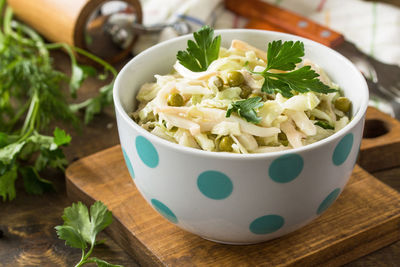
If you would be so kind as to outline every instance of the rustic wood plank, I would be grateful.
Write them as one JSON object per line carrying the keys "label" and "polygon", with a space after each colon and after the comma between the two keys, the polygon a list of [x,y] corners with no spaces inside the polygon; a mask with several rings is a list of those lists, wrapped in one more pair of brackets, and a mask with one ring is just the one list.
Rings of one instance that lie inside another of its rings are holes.
{"label": "rustic wood plank", "polygon": [[[72,202],[66,198],[63,174],[47,172],[43,175],[54,182],[56,186],[56,193],[47,194],[43,196],[32,196],[24,193],[20,183],[18,188],[17,199],[11,202],[0,202],[0,230],[3,234],[0,238],[0,266],[28,266],[27,258],[32,265],[32,258],[40,266],[72,266],[79,260],[80,251],[64,245],[64,242],[56,237],[53,227],[61,223],[62,210]],[[71,160],[83,157],[117,144],[118,136],[113,112],[110,108],[80,133],[75,132],[68,128],[68,132],[73,134],[72,144],[66,150],[67,159]],[[346,265],[351,267],[378,266],[398,266],[400,259],[400,241],[361,258]],[[129,256],[108,236],[103,234],[99,237],[107,239],[106,245],[97,248],[94,253],[97,257],[105,259],[110,262],[127,266],[137,266],[134,259]],[[400,167],[390,169],[380,170],[373,174],[389,185],[400,191]],[[103,83],[90,79],[85,84],[78,97],[81,100],[93,95]],[[60,53],[54,54],[56,67],[66,73],[69,73],[68,57]],[[379,156],[373,160],[373,164],[385,158]],[[125,239],[126,245],[136,246],[134,244],[128,244],[129,240]],[[368,168],[363,162],[359,162],[364,168]],[[387,0],[394,4],[398,0]],[[118,224],[117,219],[113,224]],[[379,162],[374,165],[379,165]]]}
{"label": "rustic wood plank", "polygon": [[349,182],[341,196],[331,208],[321,217],[299,230],[284,237],[260,244],[245,246],[223,245],[208,241],[184,231],[169,223],[155,212],[140,195],[133,183],[124,164],[120,146],[116,146],[73,163],[67,170],[67,193],[72,199],[76,198],[88,202],[101,199],[112,211],[118,223],[111,226],[108,232],[117,242],[144,265],[172,265],[176,266],[187,265],[225,265],[234,264],[243,266],[266,265],[282,266],[328,264],[332,266],[339,266],[396,241],[400,238],[400,194],[393,189],[379,181],[357,166]]}

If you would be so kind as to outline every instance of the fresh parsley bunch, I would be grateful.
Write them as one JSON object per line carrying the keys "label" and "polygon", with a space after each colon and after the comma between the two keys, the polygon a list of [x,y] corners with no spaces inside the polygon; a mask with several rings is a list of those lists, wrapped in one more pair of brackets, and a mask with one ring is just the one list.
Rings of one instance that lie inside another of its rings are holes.
{"label": "fresh parsley bunch", "polygon": [[[8,199],[11,200],[16,197],[15,182],[18,176],[22,176],[26,192],[34,194],[40,194],[52,188],[52,183],[40,175],[41,171],[49,167],[63,170],[67,162],[61,148],[70,143],[71,137],[61,129],[56,128],[52,135],[44,134],[52,131],[47,127],[51,122],[60,121],[71,123],[78,127],[79,121],[74,112],[81,110],[85,110],[85,122],[88,123],[105,105],[112,103],[112,83],[101,88],[98,96],[71,106],[66,101],[66,96],[62,93],[61,88],[66,82],[69,86],[71,94],[74,98],[83,81],[89,76],[96,75],[96,70],[92,67],[78,64],[75,57],[74,52],[84,55],[104,66],[105,73],[111,73],[116,76],[116,70],[106,62],[81,49],[72,47],[62,43],[48,44],[31,28],[13,19],[13,13],[11,8],[7,7],[0,23],[0,195],[4,201]],[[69,54],[71,61],[71,78],[53,68],[50,50],[54,49],[63,49]],[[4,13],[5,0],[0,0],[0,14]]]}
{"label": "fresh parsley bunch", "polygon": [[74,267],[78,267],[88,263],[95,263],[100,267],[123,267],[120,265],[114,265],[95,257],[90,257],[96,243],[96,235],[112,223],[112,214],[102,202],[96,201],[90,208],[90,215],[88,208],[80,202],[71,204],[73,205],[64,209],[64,213],[62,217],[65,224],[55,227],[59,238],[66,241],[66,245],[74,248],[78,248],[82,250],[82,256],[80,261]]}

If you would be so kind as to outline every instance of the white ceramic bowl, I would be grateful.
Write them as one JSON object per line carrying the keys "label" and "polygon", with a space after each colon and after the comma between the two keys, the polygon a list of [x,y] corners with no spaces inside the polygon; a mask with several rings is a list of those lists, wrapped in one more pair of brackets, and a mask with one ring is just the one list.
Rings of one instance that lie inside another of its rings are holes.
{"label": "white ceramic bowl", "polygon": [[325,211],[336,199],[342,191],[349,178],[355,164],[361,140],[365,114],[368,101],[368,90],[365,80],[351,62],[338,53],[318,43],[292,35],[274,32],[251,30],[221,30],[215,32],[222,36],[222,46],[229,47],[232,39],[240,39],[266,51],[268,41],[277,40],[302,40],[305,45],[306,56],[324,69],[333,81],[340,85],[346,95],[353,103],[353,118],[347,126],[333,135],[323,140],[301,148],[265,154],[241,154],[210,152],[184,147],[160,138],[151,134],[139,126],[127,114],[135,109],[135,97],[141,85],[146,82],[154,81],[154,74],[165,74],[170,72],[175,61],[177,50],[185,50],[187,41],[193,35],[188,35],[164,42],[150,48],[133,58],[120,72],[114,85],[114,99],[120,140],[127,165],[135,184],[149,204],[169,221],[186,230],[207,239],[222,243],[237,244],[247,244],[261,242],[284,235],[305,225]]}

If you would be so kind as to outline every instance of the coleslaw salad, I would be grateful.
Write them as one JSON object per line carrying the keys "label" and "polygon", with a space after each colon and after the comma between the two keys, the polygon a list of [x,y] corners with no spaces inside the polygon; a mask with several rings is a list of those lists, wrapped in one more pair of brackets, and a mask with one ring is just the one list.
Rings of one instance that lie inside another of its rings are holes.
{"label": "coleslaw salad", "polygon": [[[295,148],[299,148],[323,139],[337,132],[349,123],[349,114],[335,107],[335,101],[342,96],[340,90],[336,92],[325,94],[314,92],[298,93],[289,98],[285,97],[280,93],[268,94],[261,90],[264,80],[262,76],[254,73],[264,70],[267,63],[266,52],[256,48],[240,40],[233,40],[229,49],[221,48],[217,59],[210,64],[206,71],[194,72],[186,68],[177,61],[173,67],[173,71],[166,75],[155,75],[156,82],[144,84],[136,97],[139,103],[137,110],[131,113],[131,117],[142,127],[155,135],[178,144],[207,151],[223,151],[237,153],[260,153],[280,151]],[[259,123],[253,124],[234,112],[230,117],[226,116],[227,111],[232,103],[251,98],[242,94],[244,85],[251,89],[250,96],[260,97],[262,105],[254,110],[261,119]],[[303,66],[310,66],[319,76],[320,80],[331,88],[339,89],[338,85],[333,82],[329,78],[319,66],[309,60],[305,59],[297,65],[297,69]],[[242,85],[236,86],[229,86],[229,76],[230,72],[239,72],[243,79]],[[179,106],[169,105],[169,98],[173,93],[182,96],[183,104]],[[229,137],[232,141],[228,150],[221,147],[221,141],[224,137]],[[218,78],[223,80],[223,87],[219,88],[214,81]],[[318,124],[321,120],[325,124]]]}

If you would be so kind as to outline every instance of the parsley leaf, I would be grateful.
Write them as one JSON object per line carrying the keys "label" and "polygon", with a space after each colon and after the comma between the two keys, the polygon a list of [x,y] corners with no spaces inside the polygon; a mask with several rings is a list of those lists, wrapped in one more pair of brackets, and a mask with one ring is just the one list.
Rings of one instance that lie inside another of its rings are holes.
{"label": "parsley leaf", "polygon": [[[7,198],[11,199],[15,198],[16,194],[15,186],[14,184],[18,174],[17,171],[17,167],[18,166],[14,165],[10,168],[6,166],[3,165],[0,170],[0,181],[0,195],[3,199],[4,202]],[[2,165],[1,162],[0,161],[0,165]]]}
{"label": "parsley leaf", "polygon": [[85,241],[83,240],[81,236],[76,229],[72,227],[67,225],[62,225],[64,226],[56,226],[57,233],[59,238],[66,241],[66,245],[67,245],[74,248],[86,249],[87,245]]}
{"label": "parsley leaf", "polygon": [[204,26],[198,31],[193,33],[195,41],[188,39],[186,51],[178,51],[177,56],[179,63],[188,69],[192,71],[197,72],[205,71],[212,62],[218,58],[221,39],[221,35],[213,38],[214,34],[214,30],[208,26]]}
{"label": "parsley leaf", "polygon": [[[265,79],[263,84],[261,90],[269,94],[277,93],[281,93],[284,97],[289,98],[293,96],[293,92],[305,93],[306,92],[312,91],[325,94],[338,91],[336,89],[332,89],[323,83],[318,79],[319,75],[309,66],[304,66],[301,68],[295,70],[296,64],[301,62],[304,55],[304,44],[299,41],[295,42],[291,41],[287,41],[283,43],[280,39],[279,41],[274,41],[268,44],[267,59],[267,65],[264,71],[252,73],[262,75]],[[288,71],[290,72],[276,73],[268,72],[273,69],[276,70]]]}
{"label": "parsley leaf", "polygon": [[255,123],[259,123],[261,121],[261,117],[258,117],[256,112],[255,109],[263,106],[263,103],[261,102],[262,98],[260,97],[252,97],[254,98],[250,98],[233,102],[230,104],[227,110],[226,117],[230,117],[232,112],[236,112],[239,116],[244,118],[249,122]]}
{"label": "parsley leaf", "polygon": [[56,128],[53,133],[54,135],[54,143],[58,146],[66,145],[70,143],[72,137],[63,130],[57,127]]}
{"label": "parsley leaf", "polygon": [[309,66],[305,66],[301,68],[290,72],[282,73],[272,73],[266,72],[264,75],[265,80],[261,90],[270,94],[274,92],[280,92],[284,96],[288,98],[292,97],[293,95],[292,91],[303,93],[310,91],[327,94],[326,93],[336,92],[336,89],[332,89],[328,86],[323,83],[316,77],[320,76]]}
{"label": "parsley leaf", "polygon": [[[96,201],[90,208],[90,215],[88,208],[80,202],[71,204],[73,205],[64,209],[64,213],[62,217],[64,221],[64,224],[55,227],[57,234],[59,238],[66,241],[66,245],[76,248],[80,248],[82,251],[82,257],[80,261],[76,266],[81,266],[87,263],[95,263],[99,266],[121,266],[111,264],[103,260],[90,256],[96,243],[96,237],[98,233],[111,224],[112,220],[112,214],[102,202]],[[85,250],[89,247],[88,251]]]}
{"label": "parsley leaf", "polygon": [[26,142],[23,141],[21,142],[12,143],[4,147],[0,150],[0,162],[6,165],[11,164],[15,157],[22,149],[26,143]]}
{"label": "parsley leaf", "polygon": [[288,41],[283,43],[280,39],[279,41],[274,41],[268,44],[267,59],[267,70],[273,69],[289,71],[294,69],[296,65],[295,64],[299,63],[303,60],[300,58],[304,56],[304,44],[299,41],[294,42],[292,41]]}

